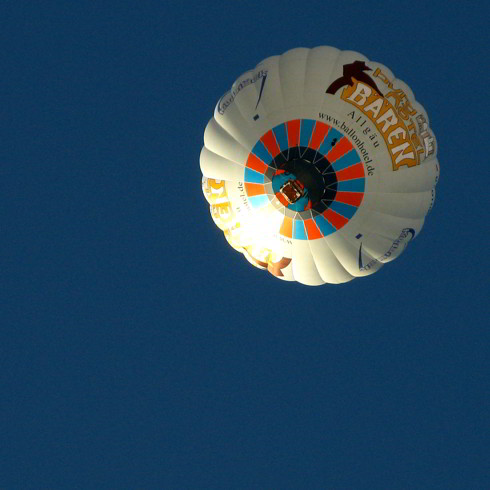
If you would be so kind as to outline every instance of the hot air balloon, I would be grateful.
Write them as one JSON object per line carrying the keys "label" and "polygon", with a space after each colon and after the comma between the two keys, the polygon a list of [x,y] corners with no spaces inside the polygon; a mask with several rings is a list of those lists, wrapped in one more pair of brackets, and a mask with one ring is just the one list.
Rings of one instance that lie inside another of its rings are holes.
{"label": "hot air balloon", "polygon": [[219,100],[204,133],[204,144],[200,157],[203,192],[209,204],[212,218],[232,247],[243,254],[250,263],[281,279],[311,285],[346,282],[378,271],[382,266],[398,257],[421,230],[426,216],[434,202],[439,171],[436,140],[429,126],[429,118],[407,85],[396,78],[388,68],[356,52],[321,46],[313,49],[299,48],[263,60],[254,69],[243,74]]}

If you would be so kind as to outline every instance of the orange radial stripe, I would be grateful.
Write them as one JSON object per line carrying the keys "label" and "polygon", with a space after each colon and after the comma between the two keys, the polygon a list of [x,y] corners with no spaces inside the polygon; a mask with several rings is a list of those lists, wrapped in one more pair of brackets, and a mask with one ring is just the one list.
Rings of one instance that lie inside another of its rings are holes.
{"label": "orange radial stripe", "polygon": [[286,237],[291,238],[292,238],[292,219],[286,216],[283,222],[280,230],[280,234]]}
{"label": "orange radial stripe", "polygon": [[357,164],[353,165],[337,172],[336,171],[336,176],[338,181],[343,181],[353,179],[362,178],[365,176],[362,162]]}
{"label": "orange radial stripe", "polygon": [[250,153],[248,157],[246,165],[250,168],[262,174],[266,172],[268,167],[265,163],[252,153]]}
{"label": "orange radial stripe", "polygon": [[363,199],[363,193],[351,192],[337,192],[335,199],[336,201],[351,205],[358,207],[361,203]]}
{"label": "orange radial stripe", "polygon": [[260,195],[265,194],[265,187],[263,184],[253,183],[245,183],[245,187],[247,195],[250,196]]}
{"label": "orange radial stripe", "polygon": [[329,126],[324,123],[317,121],[315,125],[315,128],[310,141],[309,147],[316,150],[319,148],[330,128]]}
{"label": "orange radial stripe", "polygon": [[328,160],[331,162],[335,161],[346,153],[354,147],[346,137],[342,137],[327,155]]}
{"label": "orange radial stripe", "polygon": [[327,209],[323,214],[323,215],[337,230],[343,227],[349,220],[343,216],[337,213],[331,209]]}
{"label": "orange radial stripe", "polygon": [[274,134],[272,130],[270,130],[261,138],[260,139],[265,146],[266,148],[272,156],[274,158],[280,153],[280,149],[278,145]]}
{"label": "orange radial stripe", "polygon": [[308,219],[304,221],[304,222],[307,232],[308,240],[312,240],[324,237],[323,236],[323,235],[318,228],[315,223],[313,219]]}
{"label": "orange radial stripe", "polygon": [[289,147],[298,146],[299,146],[300,130],[300,120],[298,119],[296,120],[288,121],[287,123],[288,143]]}

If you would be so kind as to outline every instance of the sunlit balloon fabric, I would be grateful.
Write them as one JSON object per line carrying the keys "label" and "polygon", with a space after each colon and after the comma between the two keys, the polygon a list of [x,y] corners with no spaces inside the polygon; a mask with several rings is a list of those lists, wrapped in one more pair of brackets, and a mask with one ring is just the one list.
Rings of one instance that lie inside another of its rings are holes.
{"label": "sunlit balloon fabric", "polygon": [[250,263],[281,279],[312,285],[344,282],[376,272],[386,263],[398,257],[422,228],[426,215],[433,205],[439,173],[436,140],[430,128],[427,114],[406,84],[395,78],[389,69],[354,52],[323,46],[312,49],[300,48],[265,59],[254,69],[243,74],[219,100],[212,118],[206,127],[200,160],[203,192],[210,205],[211,216],[231,246],[244,255]]}

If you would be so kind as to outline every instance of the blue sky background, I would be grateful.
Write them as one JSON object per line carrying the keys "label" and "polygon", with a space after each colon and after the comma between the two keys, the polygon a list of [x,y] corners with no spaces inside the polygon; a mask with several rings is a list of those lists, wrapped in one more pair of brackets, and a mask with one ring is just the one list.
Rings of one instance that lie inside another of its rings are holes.
{"label": "blue sky background", "polygon": [[[140,1],[134,2],[3,2],[0,11],[0,195],[0,488],[5,489],[185,489],[290,489],[490,489],[489,458],[488,197],[489,57],[489,6],[483,2],[259,2],[168,3]],[[295,47],[320,45],[356,50],[386,66],[408,83],[427,111],[438,141],[441,172],[435,205],[422,232],[401,257],[372,276],[341,285],[311,288],[278,280],[254,267],[229,247],[211,219],[201,191],[199,159],[204,129],[217,101],[237,77],[263,59]]]}

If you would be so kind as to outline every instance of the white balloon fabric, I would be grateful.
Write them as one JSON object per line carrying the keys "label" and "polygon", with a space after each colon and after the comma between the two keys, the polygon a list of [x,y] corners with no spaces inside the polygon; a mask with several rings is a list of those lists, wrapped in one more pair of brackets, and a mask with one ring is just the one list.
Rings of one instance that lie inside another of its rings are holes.
{"label": "white balloon fabric", "polygon": [[356,52],[323,46],[312,49],[300,48],[264,60],[254,69],[243,74],[220,99],[204,133],[204,144],[200,159],[204,195],[210,204],[211,216],[232,247],[243,253],[249,262],[281,279],[312,285],[344,282],[374,273],[386,263],[398,257],[422,228],[426,215],[433,205],[439,173],[436,140],[430,128],[427,114],[406,84],[394,77],[390,70]]}

